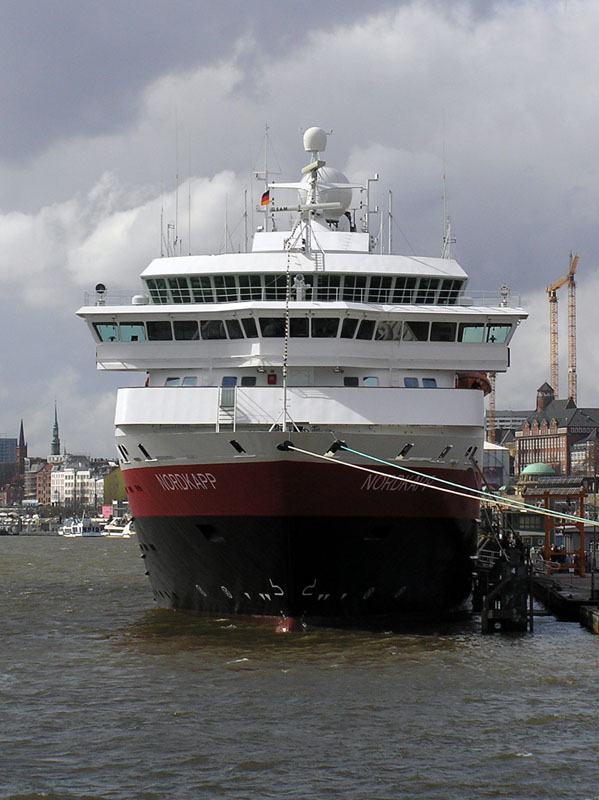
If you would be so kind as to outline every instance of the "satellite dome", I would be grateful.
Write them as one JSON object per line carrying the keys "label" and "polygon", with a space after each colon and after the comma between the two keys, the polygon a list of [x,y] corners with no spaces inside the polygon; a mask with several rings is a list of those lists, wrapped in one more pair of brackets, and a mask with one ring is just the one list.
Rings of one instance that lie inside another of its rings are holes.
{"label": "satellite dome", "polygon": [[323,152],[326,150],[327,136],[326,132],[322,128],[316,127],[311,127],[305,131],[303,138],[304,147],[307,152]]}
{"label": "satellite dome", "polygon": [[[325,213],[326,218],[330,220],[340,219],[351,206],[352,194],[352,189],[346,176],[338,170],[332,167],[324,166],[317,171],[317,193],[316,202],[325,203],[337,202],[342,206],[338,209],[327,209]],[[301,183],[306,185],[306,189],[298,189],[300,203],[304,204],[307,202],[310,176],[306,175],[302,177]],[[343,184],[348,184],[346,188]]]}

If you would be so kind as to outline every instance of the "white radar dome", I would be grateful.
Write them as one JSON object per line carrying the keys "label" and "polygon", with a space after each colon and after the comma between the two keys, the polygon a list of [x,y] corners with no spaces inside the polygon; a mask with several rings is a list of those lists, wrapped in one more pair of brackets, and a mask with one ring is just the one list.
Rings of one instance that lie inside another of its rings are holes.
{"label": "white radar dome", "polygon": [[327,139],[327,135],[325,131],[318,127],[311,127],[305,131],[303,138],[304,149],[308,152],[324,152],[326,149]]}
{"label": "white radar dome", "polygon": [[[323,213],[327,220],[336,220],[343,216],[350,207],[352,198],[352,189],[350,185],[346,187],[341,184],[349,184],[347,177],[340,171],[332,167],[324,166],[317,171],[317,192],[316,203],[340,203],[340,209],[328,209]],[[305,175],[300,182],[306,185],[306,189],[298,189],[300,203],[305,204],[308,198],[310,175]]]}

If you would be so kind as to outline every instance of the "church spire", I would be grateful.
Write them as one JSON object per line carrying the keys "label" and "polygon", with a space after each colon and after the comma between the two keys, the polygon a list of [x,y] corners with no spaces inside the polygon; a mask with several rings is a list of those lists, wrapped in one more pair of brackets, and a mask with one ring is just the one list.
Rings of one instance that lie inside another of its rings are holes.
{"label": "church spire", "polygon": [[54,456],[60,456],[60,444],[59,429],[57,415],[57,407],[55,401],[55,406],[54,421],[52,431],[51,445],[50,454]]}
{"label": "church spire", "polygon": [[16,450],[16,460],[19,465],[19,470],[20,474],[23,474],[25,469],[25,460],[28,454],[27,449],[27,444],[25,440],[23,420],[21,418],[18,442]]}

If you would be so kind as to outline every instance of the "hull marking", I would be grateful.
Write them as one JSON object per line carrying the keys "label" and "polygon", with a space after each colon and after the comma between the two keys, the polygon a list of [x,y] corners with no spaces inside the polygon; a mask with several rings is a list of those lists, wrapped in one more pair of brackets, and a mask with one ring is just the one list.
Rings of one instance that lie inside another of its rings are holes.
{"label": "hull marking", "polygon": [[155,476],[158,482],[164,491],[179,491],[216,489],[216,477],[210,473],[156,473]]}
{"label": "hull marking", "polygon": [[273,583],[272,578],[269,578],[269,581],[271,588],[277,591],[274,591],[274,596],[284,596],[284,592],[282,588],[279,586]]}

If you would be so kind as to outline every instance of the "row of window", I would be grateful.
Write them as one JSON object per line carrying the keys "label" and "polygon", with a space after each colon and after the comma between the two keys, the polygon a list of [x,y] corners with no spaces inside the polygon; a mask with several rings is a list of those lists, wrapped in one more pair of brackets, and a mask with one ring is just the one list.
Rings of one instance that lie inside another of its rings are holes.
{"label": "row of window", "polygon": [[[224,388],[232,388],[239,385],[242,387],[252,387],[256,386],[257,380],[255,376],[242,376],[239,378],[236,376],[224,376],[220,385]],[[197,386],[198,380],[196,376],[186,376],[182,378],[179,376],[170,376],[165,379],[164,387],[174,387],[178,386],[189,387]],[[436,378],[421,378],[422,382],[420,385],[418,377],[403,377],[403,384],[405,388],[437,388]],[[360,379],[356,376],[344,376],[343,381],[343,385],[347,387],[360,387]],[[366,376],[361,379],[361,384],[368,387],[379,386],[379,380],[378,376]]]}
{"label": "row of window", "polygon": [[[400,304],[432,304],[455,305],[464,281],[459,279],[444,279],[424,277],[321,274],[307,276],[295,274],[289,276],[289,296],[291,300],[339,301]],[[164,304],[264,301],[286,300],[287,294],[287,273],[274,274],[204,275],[148,278],[146,282],[152,303]]]}
{"label": "row of window", "polygon": [[[488,343],[502,343],[506,341],[511,328],[510,324],[413,321],[377,321],[372,319],[303,317],[289,317],[289,336],[293,338],[331,338],[340,337],[346,339],[371,340],[418,341]],[[167,341],[215,340],[252,338],[283,338],[285,334],[285,317],[260,316],[237,319],[184,320],[134,321],[93,323],[99,339],[104,342]]]}

